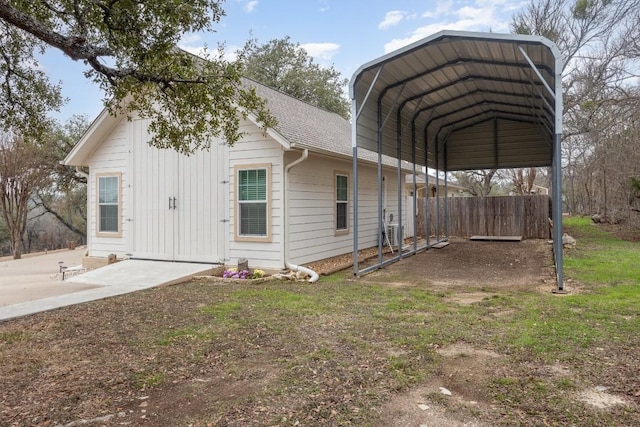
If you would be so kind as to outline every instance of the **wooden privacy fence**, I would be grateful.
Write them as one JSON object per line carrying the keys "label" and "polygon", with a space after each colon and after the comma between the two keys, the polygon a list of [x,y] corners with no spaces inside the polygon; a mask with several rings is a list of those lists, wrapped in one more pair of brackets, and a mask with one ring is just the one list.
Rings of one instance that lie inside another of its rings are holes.
{"label": "wooden privacy fence", "polygon": [[[475,197],[454,197],[446,199],[440,197],[439,206],[435,198],[429,198],[430,216],[430,235],[436,235],[438,224],[440,236],[445,235],[445,206],[448,206],[448,224],[450,236],[469,237],[474,235],[491,236],[521,236],[525,238],[533,238],[548,239],[550,235],[549,223],[551,198],[546,195],[528,195],[526,196]],[[417,198],[417,225],[418,237],[425,237],[425,198]],[[439,217],[437,213],[438,207],[440,211]]]}

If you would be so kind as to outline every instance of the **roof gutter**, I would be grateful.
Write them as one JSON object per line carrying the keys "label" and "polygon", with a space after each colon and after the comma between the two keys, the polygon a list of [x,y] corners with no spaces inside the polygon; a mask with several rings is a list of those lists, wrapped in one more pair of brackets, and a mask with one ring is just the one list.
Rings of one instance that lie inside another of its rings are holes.
{"label": "roof gutter", "polygon": [[288,211],[289,199],[289,193],[287,189],[289,181],[289,171],[295,166],[301,163],[308,158],[308,149],[304,148],[300,157],[285,167],[284,192],[284,228],[283,232],[284,236],[284,251],[285,265],[289,270],[297,272],[300,271],[310,276],[307,282],[314,283],[319,279],[319,275],[314,271],[308,268],[296,265],[289,262],[289,215]]}

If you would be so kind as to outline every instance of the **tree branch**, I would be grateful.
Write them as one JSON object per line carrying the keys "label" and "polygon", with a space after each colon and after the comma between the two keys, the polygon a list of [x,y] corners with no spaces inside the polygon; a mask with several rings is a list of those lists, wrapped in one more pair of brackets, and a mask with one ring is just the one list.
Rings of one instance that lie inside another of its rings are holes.
{"label": "tree branch", "polygon": [[103,56],[113,56],[113,51],[107,47],[101,46],[95,46],[88,44],[83,37],[76,36],[68,37],[50,29],[47,25],[20,11],[11,5],[9,1],[5,0],[0,0],[0,18],[12,25],[25,31],[40,40],[52,46],[61,50],[73,60],[86,60]]}

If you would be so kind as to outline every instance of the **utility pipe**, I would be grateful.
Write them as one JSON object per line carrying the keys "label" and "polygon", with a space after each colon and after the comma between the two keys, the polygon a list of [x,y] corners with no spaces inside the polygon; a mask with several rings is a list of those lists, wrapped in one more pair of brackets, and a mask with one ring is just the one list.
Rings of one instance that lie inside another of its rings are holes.
{"label": "utility pipe", "polygon": [[300,157],[285,167],[284,194],[284,244],[285,266],[290,270],[296,272],[300,271],[310,276],[307,282],[314,283],[319,279],[319,275],[314,271],[306,267],[300,266],[293,264],[288,261],[289,257],[289,216],[287,208],[288,204],[289,194],[287,189],[289,180],[289,171],[295,166],[308,158],[308,149],[304,149]]}

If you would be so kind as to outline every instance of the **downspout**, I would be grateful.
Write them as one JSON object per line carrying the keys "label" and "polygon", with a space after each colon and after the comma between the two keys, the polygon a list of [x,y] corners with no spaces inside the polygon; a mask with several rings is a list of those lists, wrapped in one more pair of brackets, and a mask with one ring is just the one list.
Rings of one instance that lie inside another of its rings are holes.
{"label": "downspout", "polygon": [[295,272],[300,271],[310,276],[307,282],[314,283],[319,279],[319,275],[314,271],[308,268],[296,265],[289,262],[289,231],[288,233],[289,225],[289,221],[288,204],[289,194],[287,190],[289,179],[289,171],[295,166],[308,158],[308,149],[304,149],[300,157],[285,167],[284,192],[284,228],[283,232],[284,236],[284,262],[286,267],[290,270]]}
{"label": "downspout", "polygon": [[[77,175],[85,178],[87,182],[87,196],[86,209],[87,215],[89,215],[90,209],[90,201],[88,197],[88,191],[90,184],[90,177],[87,173],[82,170],[80,166],[76,166],[75,171]],[[87,248],[84,255],[89,256],[88,242],[89,234],[89,223],[90,222],[86,221],[86,230],[87,234],[85,237],[85,243],[87,244]]]}
{"label": "downspout", "polygon": [[88,174],[81,170],[80,166],[76,166],[75,170],[77,175],[78,175],[85,178],[87,181],[87,185],[89,182],[89,174]]}

